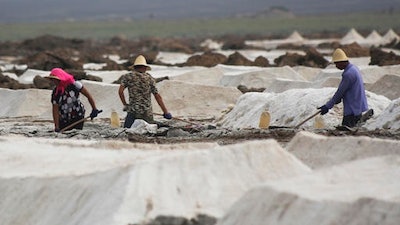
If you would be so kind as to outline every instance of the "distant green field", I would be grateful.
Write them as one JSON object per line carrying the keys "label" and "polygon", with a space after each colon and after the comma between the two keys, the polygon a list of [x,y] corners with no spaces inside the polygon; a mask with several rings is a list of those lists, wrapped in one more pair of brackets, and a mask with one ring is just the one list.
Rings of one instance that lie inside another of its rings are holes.
{"label": "distant green field", "polygon": [[5,24],[0,22],[0,41],[14,41],[37,37],[45,34],[49,34],[66,38],[80,38],[85,39],[89,38],[99,40],[104,39],[108,39],[115,36],[123,36],[130,39],[142,37],[208,37],[225,35],[229,34],[236,35],[286,35],[296,30],[302,34],[309,34],[319,32],[336,32],[340,34],[344,34],[351,28],[366,32],[374,29],[383,34],[391,28],[397,32],[400,32],[400,12],[390,14],[381,14],[377,13],[373,14],[331,15],[309,16],[304,16],[293,18],[241,18],[209,19],[193,20],[195,19],[172,20],[108,21],[81,21],[69,22]]}

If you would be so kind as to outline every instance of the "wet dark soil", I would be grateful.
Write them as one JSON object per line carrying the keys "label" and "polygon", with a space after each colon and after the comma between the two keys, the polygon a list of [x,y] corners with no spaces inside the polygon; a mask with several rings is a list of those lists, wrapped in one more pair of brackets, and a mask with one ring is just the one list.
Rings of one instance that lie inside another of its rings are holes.
{"label": "wet dark soil", "polygon": [[302,128],[296,129],[288,127],[272,127],[268,129],[227,129],[209,124],[200,126],[190,125],[171,122],[160,122],[156,133],[138,133],[126,128],[111,128],[110,124],[108,119],[99,119],[85,122],[84,130],[72,130],[61,133],[57,133],[53,131],[53,123],[48,120],[41,120],[25,117],[21,118],[0,118],[0,136],[13,135],[19,135],[29,137],[39,137],[48,138],[71,139],[106,140],[115,140],[128,141],[136,143],[143,143],[166,144],[198,142],[214,142],[223,145],[233,144],[251,140],[259,140],[274,139],[284,147],[299,131],[307,131],[321,135],[328,136],[365,136],[373,138],[377,138],[395,140],[400,140],[400,131],[394,131],[381,129],[372,131],[361,128],[355,129],[351,131],[343,131],[335,129],[312,129]]}

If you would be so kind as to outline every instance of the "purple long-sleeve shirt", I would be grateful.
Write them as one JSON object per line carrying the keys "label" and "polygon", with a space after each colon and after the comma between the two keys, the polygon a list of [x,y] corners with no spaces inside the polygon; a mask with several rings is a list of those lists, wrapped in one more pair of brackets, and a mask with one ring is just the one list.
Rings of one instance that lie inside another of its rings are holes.
{"label": "purple long-sleeve shirt", "polygon": [[349,63],[344,70],[342,74],[342,79],[336,92],[330,101],[326,102],[326,106],[330,109],[334,106],[335,103],[339,103],[342,99],[344,104],[343,112],[344,116],[352,115],[356,116],[361,115],[364,111],[368,110],[367,98],[366,98],[364,86],[362,77],[360,72],[358,68],[353,64]]}

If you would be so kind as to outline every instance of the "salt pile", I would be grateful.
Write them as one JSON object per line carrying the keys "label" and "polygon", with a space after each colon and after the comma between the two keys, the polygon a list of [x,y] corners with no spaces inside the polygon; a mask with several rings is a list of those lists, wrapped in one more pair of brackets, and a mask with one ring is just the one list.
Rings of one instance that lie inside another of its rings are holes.
{"label": "salt pile", "polygon": [[392,130],[400,130],[400,98],[398,98],[390,103],[390,104],[374,121],[369,124],[367,128],[371,130],[376,129],[380,129],[380,128]]}
{"label": "salt pile", "polygon": [[389,29],[383,37],[383,38],[385,42],[385,43],[389,43],[393,41],[397,43],[399,40],[400,42],[400,37],[392,30],[394,29]]}
{"label": "salt pile", "polygon": [[[151,73],[155,78],[169,77],[156,84],[167,107],[175,117],[210,121],[216,125],[217,134],[248,130],[274,133],[274,129],[258,130],[261,112],[268,111],[271,116],[270,126],[280,127],[297,135],[288,142],[280,143],[272,139],[250,141],[222,146],[216,142],[173,144],[144,144],[115,140],[105,140],[101,133],[90,134],[100,127],[113,135],[138,133],[155,134],[157,127],[138,120],[133,129],[111,128],[107,122],[113,109],[123,118],[124,114],[118,95],[118,85],[112,83],[128,71],[96,71],[104,65],[89,64],[84,67],[88,74],[100,77],[104,82],[81,81],[93,96],[99,109],[104,110],[93,123],[85,123],[84,130],[65,134],[53,133],[50,97],[51,91],[34,89],[16,90],[0,89],[0,116],[2,123],[0,130],[0,206],[1,224],[104,224],[110,225],[143,224],[161,215],[190,218],[204,214],[220,219],[219,224],[369,224],[396,224],[400,219],[400,182],[395,178],[400,176],[399,141],[353,136],[329,137],[287,128],[292,128],[314,113],[334,95],[341,78],[341,72],[331,65],[324,69],[303,67],[271,67],[267,68],[225,65],[218,65],[212,68],[151,65]],[[399,66],[369,66],[369,57],[350,59],[363,73],[369,107],[376,113],[360,130],[392,132],[400,130],[400,109]],[[261,54],[271,62],[288,50],[267,50],[281,44],[301,44],[316,45],[320,41],[303,38],[300,33],[294,32],[288,38],[281,40],[261,40],[248,43],[267,48],[263,50],[242,49],[237,51],[252,61]],[[301,129],[317,132],[334,133],[342,118],[342,104],[338,104],[327,114],[321,117],[325,125],[324,129],[314,129],[314,119],[302,125]],[[340,41],[376,44],[379,38],[373,31],[365,40],[356,30],[352,30]],[[191,54],[160,52],[155,61],[174,64],[184,62]],[[32,84],[35,76],[46,76],[50,72],[29,69],[19,78],[11,72],[7,74],[25,84]],[[221,44],[208,40],[202,44],[229,56],[235,50],[220,50]],[[265,89],[264,92],[240,92],[238,86]],[[162,113],[157,104],[152,98],[154,113]],[[86,97],[80,98],[90,112]],[[302,50],[289,50],[300,54],[305,54]],[[396,34],[389,31],[383,38]],[[21,125],[23,119],[27,124]]]}
{"label": "salt pile", "polygon": [[398,75],[393,75],[387,74],[382,77],[369,87],[367,89],[370,91],[383,96],[387,97],[392,100],[399,98],[400,98],[400,76]]}
{"label": "salt pile", "polygon": [[231,86],[236,87],[240,85],[243,85],[250,88],[260,88],[267,87],[273,82],[277,79],[286,79],[292,81],[305,81],[304,77],[303,77],[288,66],[272,68],[259,69],[258,71],[254,71],[234,76],[225,76],[220,80],[221,86]]}
{"label": "salt pile", "polygon": [[[249,191],[233,205],[229,211],[217,224],[221,225],[258,224],[279,224],[283,225],[296,224],[330,224],[334,223],[341,224],[397,224],[400,219],[400,181],[392,178],[400,176],[400,169],[399,142],[351,137],[341,138],[339,143],[336,137],[330,138],[304,133],[299,133],[290,144],[290,150],[315,167],[326,167],[304,175],[260,184]],[[381,148],[387,145],[389,149]]]}
{"label": "salt pile", "polygon": [[400,156],[395,156],[384,156],[356,161],[316,172],[312,174],[275,182],[264,184],[254,188],[237,201],[229,211],[217,224],[222,225],[235,225],[278,224],[282,225],[301,224],[317,225],[342,224],[379,224],[392,225],[397,224],[400,219],[400,206],[399,195],[400,183],[392,178],[400,176]]}
{"label": "salt pile", "polygon": [[51,98],[50,100],[51,90],[30,89],[18,90],[13,90],[0,88],[1,103],[0,108],[0,113],[1,117],[32,117],[47,118],[51,118]]}
{"label": "salt pile", "polygon": [[37,224],[121,224],[140,223],[160,215],[182,216],[190,218],[200,213],[221,217],[226,211],[240,196],[254,185],[268,181],[309,173],[310,169],[286,151],[274,140],[248,142],[240,144],[221,147],[210,144],[203,144],[155,146],[143,146],[112,141],[76,141],[15,137],[1,137],[0,172],[0,189],[2,224],[27,224],[33,221]]}
{"label": "salt pile", "polygon": [[341,44],[350,44],[354,42],[359,43],[363,42],[366,39],[355,29],[353,28],[348,31],[348,32],[340,41]]}
{"label": "salt pile", "polygon": [[386,140],[366,137],[348,137],[344,138],[340,137],[327,137],[302,131],[297,134],[286,147],[286,150],[290,152],[308,166],[313,169],[325,168],[351,161],[367,158],[388,155],[400,155],[399,141]]}
{"label": "salt pile", "polygon": [[378,46],[384,42],[383,39],[383,37],[375,30],[374,30],[365,38],[365,42],[370,45],[373,46],[377,47]]}
{"label": "salt pile", "polygon": [[[272,93],[248,93],[241,95],[232,111],[227,114],[220,122],[223,127],[236,128],[258,128],[259,120],[260,116],[263,111],[269,111],[271,115],[271,126],[279,126],[294,127],[308,117],[316,112],[318,107],[326,103],[333,95],[336,90],[335,88],[324,88],[320,89],[293,89],[278,94]],[[378,116],[390,103],[390,100],[385,97],[377,95],[367,91],[367,96],[369,107],[375,110]],[[328,114],[322,117],[327,128],[332,128],[340,124],[342,115],[342,103],[334,107]],[[305,127],[313,127],[313,121],[311,120],[303,125]]]}

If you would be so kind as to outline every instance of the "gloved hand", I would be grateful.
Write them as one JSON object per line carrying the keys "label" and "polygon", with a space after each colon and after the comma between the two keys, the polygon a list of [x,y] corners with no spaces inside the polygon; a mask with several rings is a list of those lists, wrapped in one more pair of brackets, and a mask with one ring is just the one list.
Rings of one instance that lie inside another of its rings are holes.
{"label": "gloved hand", "polygon": [[123,107],[123,111],[127,111],[128,109],[128,105],[124,105]]}
{"label": "gloved hand", "polygon": [[100,109],[100,111],[96,109],[93,109],[90,115],[91,120],[93,120],[93,118],[97,117],[98,113],[102,112],[101,111]]}
{"label": "gloved hand", "polygon": [[322,106],[316,109],[320,109],[321,115],[323,115],[327,113],[328,113],[329,110],[327,106],[325,105]]}
{"label": "gloved hand", "polygon": [[172,119],[172,117],[171,113],[164,113],[163,116],[165,119]]}

